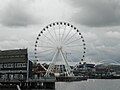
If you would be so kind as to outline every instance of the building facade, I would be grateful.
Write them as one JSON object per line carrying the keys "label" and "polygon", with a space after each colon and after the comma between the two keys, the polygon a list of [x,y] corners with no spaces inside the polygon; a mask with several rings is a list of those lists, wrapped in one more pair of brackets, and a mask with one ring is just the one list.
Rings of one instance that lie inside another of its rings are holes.
{"label": "building facade", "polygon": [[0,51],[0,79],[3,80],[25,80],[27,77],[27,68],[28,56],[27,49],[17,49],[13,50],[6,50]]}

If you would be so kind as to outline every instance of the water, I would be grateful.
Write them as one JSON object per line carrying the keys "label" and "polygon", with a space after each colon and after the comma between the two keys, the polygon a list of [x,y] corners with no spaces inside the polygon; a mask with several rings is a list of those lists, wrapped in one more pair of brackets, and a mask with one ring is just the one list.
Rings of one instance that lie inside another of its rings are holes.
{"label": "water", "polygon": [[56,90],[120,90],[120,79],[105,79],[107,80],[103,79],[90,79],[86,81],[74,82],[57,82],[56,85]]}
{"label": "water", "polygon": [[[86,81],[74,82],[56,82],[56,89],[54,90],[120,90],[120,79],[105,79],[107,80],[103,79],[90,79]],[[29,90],[42,90],[40,89],[26,89]],[[14,90],[12,89],[3,89],[6,90]]]}

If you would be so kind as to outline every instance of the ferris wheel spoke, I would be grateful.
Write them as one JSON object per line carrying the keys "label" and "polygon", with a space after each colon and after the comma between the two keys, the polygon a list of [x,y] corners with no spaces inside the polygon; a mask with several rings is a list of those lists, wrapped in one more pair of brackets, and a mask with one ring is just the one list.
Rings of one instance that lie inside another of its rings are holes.
{"label": "ferris wheel spoke", "polygon": [[76,48],[75,49],[71,48],[66,48],[66,50],[65,48],[66,52],[70,52],[69,51],[73,53],[82,53],[82,51],[80,49]]}
{"label": "ferris wheel spoke", "polygon": [[73,60],[72,57],[68,55],[69,60],[73,63],[74,62],[74,58]]}
{"label": "ferris wheel spoke", "polygon": [[48,48],[53,48],[55,47],[45,46],[39,46],[37,47]]}
{"label": "ferris wheel spoke", "polygon": [[82,55],[76,56],[76,53],[72,53],[72,51],[67,52],[72,54],[68,55],[72,58],[73,57],[76,59],[80,60],[82,57],[79,57]]}
{"label": "ferris wheel spoke", "polygon": [[[81,59],[83,59],[74,55],[72,55],[71,59],[75,62],[75,61],[80,62]],[[72,58],[73,58],[74,59],[72,59]]]}
{"label": "ferris wheel spoke", "polygon": [[84,45],[80,45],[76,44],[74,45],[66,45],[66,47],[79,47]]}
{"label": "ferris wheel spoke", "polygon": [[43,55],[39,55],[39,57],[41,57],[45,58],[51,56],[51,52],[47,53],[46,52],[45,56]]}
{"label": "ferris wheel spoke", "polygon": [[60,23],[59,25],[59,43],[60,41]]}
{"label": "ferris wheel spoke", "polygon": [[70,55],[66,56],[69,57],[67,58],[71,60],[71,62],[73,62],[77,59],[79,59],[73,55],[69,56]]}
{"label": "ferris wheel spoke", "polygon": [[75,42],[80,40],[80,38],[79,38],[77,39],[76,39],[72,41],[65,44],[66,45],[68,45]]}
{"label": "ferris wheel spoke", "polygon": [[52,45],[53,47],[53,43],[49,42],[50,41],[46,42],[45,40],[41,40],[39,41],[43,43],[43,41],[45,45],[46,43],[48,46]]}
{"label": "ferris wheel spoke", "polygon": [[57,34],[56,33],[54,25],[53,28],[56,39],[57,41]]}
{"label": "ferris wheel spoke", "polygon": [[40,52],[37,53],[45,53],[53,50],[55,49],[47,49],[49,50],[44,50]]}
{"label": "ferris wheel spoke", "polygon": [[70,37],[66,40],[66,43],[72,39],[77,33],[78,32],[75,33]]}
{"label": "ferris wheel spoke", "polygon": [[52,34],[50,32],[48,28],[47,30],[48,32],[55,42],[56,42],[56,41]]}
{"label": "ferris wheel spoke", "polygon": [[54,53],[53,50],[52,52],[46,53],[44,57],[44,55],[39,55],[40,58],[44,58],[45,60],[49,59],[49,61],[50,61]]}
{"label": "ferris wheel spoke", "polygon": [[65,31],[66,30],[66,26],[65,24],[64,30],[62,34],[62,36],[61,41],[64,37]]}
{"label": "ferris wheel spoke", "polygon": [[70,47],[66,48],[66,49],[71,50],[81,51],[82,50],[79,46],[79,49],[78,47],[76,48],[72,48],[74,47],[70,48],[72,47],[68,48]]}
{"label": "ferris wheel spoke", "polygon": [[44,36],[45,37],[53,43],[53,46],[55,44],[50,38],[43,34]]}
{"label": "ferris wheel spoke", "polygon": [[[81,55],[75,55],[79,53],[73,53],[73,51],[68,51],[66,50],[65,52],[67,52],[65,53],[67,60],[70,60],[71,59],[72,61],[76,61],[77,60],[78,63],[82,59],[82,56]],[[67,53],[67,54],[66,54]],[[81,56],[81,57],[80,56]]]}
{"label": "ferris wheel spoke", "polygon": [[50,55],[54,53],[55,52],[51,50],[51,51],[46,52],[44,53],[40,53],[39,56],[47,57],[48,56],[52,56]]}
{"label": "ferris wheel spoke", "polygon": [[76,52],[82,52],[82,49],[80,48],[72,48],[74,47],[70,48],[72,47],[67,47],[65,50]]}
{"label": "ferris wheel spoke", "polygon": [[68,36],[72,30],[72,28],[70,28],[69,32],[67,34],[64,39],[64,43],[65,42]]}
{"label": "ferris wheel spoke", "polygon": [[68,56],[70,55],[71,57],[71,52],[68,52],[64,50],[63,53],[66,59],[68,60]]}

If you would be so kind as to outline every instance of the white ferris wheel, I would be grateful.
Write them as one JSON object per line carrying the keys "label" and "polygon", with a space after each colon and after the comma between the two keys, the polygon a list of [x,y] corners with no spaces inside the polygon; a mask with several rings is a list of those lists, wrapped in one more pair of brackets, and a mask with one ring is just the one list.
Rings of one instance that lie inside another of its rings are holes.
{"label": "white ferris wheel", "polygon": [[[70,65],[74,63],[75,62],[79,62],[84,60],[86,51],[85,41],[80,31],[74,26],[69,23],[65,22],[55,22],[50,24],[41,30],[37,37],[35,44],[35,58],[39,61],[41,62],[41,66],[42,64],[42,62],[50,62],[49,67],[47,69],[44,67],[46,70],[46,75],[49,75],[51,73],[66,73],[68,77],[69,76],[73,76],[73,73],[71,71]],[[59,66],[57,69],[54,67]]]}

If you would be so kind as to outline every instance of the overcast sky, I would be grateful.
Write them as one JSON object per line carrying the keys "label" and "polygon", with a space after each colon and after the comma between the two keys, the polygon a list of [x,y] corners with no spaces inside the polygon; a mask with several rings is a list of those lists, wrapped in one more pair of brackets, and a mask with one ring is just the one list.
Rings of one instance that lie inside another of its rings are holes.
{"label": "overcast sky", "polygon": [[104,61],[115,62],[120,62],[120,0],[0,0],[0,48],[1,50],[18,48],[28,48],[29,52],[29,56],[32,57],[33,55],[34,44],[38,33],[40,32],[40,30],[50,23],[57,21],[64,21],[69,22],[75,26],[80,30],[84,37],[86,42],[87,48],[86,61],[93,62],[100,62]]}

